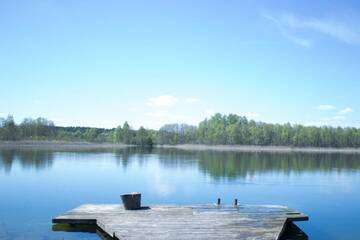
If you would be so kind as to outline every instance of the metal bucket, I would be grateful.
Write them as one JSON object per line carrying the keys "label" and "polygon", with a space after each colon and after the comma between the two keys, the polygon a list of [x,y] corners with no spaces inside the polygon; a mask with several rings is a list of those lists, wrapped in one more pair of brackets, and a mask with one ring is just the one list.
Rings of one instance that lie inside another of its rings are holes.
{"label": "metal bucket", "polygon": [[133,192],[131,193],[123,194],[121,195],[121,199],[123,203],[125,209],[128,210],[137,210],[141,208],[141,193]]}

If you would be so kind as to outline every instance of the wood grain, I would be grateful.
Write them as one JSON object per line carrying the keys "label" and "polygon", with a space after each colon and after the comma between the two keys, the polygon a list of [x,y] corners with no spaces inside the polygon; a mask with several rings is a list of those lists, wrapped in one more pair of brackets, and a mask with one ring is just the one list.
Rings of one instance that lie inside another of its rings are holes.
{"label": "wood grain", "polygon": [[249,205],[227,206],[205,205],[184,206],[170,205],[155,205],[139,210],[124,210],[123,205],[89,204],[81,206],[53,219],[53,223],[84,224],[95,224],[103,231],[115,239],[206,239],[225,239],[266,240],[278,240],[286,224],[293,221],[304,221],[309,220],[307,216],[284,206],[266,205]]}

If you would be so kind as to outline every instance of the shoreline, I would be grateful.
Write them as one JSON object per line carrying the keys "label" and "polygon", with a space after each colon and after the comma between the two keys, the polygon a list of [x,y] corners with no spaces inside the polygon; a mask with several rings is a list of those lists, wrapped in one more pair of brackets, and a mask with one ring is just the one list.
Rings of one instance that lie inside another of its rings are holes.
{"label": "shoreline", "polygon": [[336,148],[314,147],[301,147],[279,146],[267,146],[245,145],[215,145],[193,144],[183,144],[181,145],[158,145],[155,147],[168,149],[171,148],[183,150],[209,151],[216,151],[249,152],[258,152],[281,153],[289,153],[293,152],[304,153],[345,153],[360,154],[360,148]]}
{"label": "shoreline", "polygon": [[133,145],[120,144],[108,143],[100,143],[82,142],[78,142],[56,141],[28,141],[24,140],[26,141],[0,141],[0,149],[13,148],[33,148],[56,149],[92,149],[120,149],[129,147],[133,147]]}
{"label": "shoreline", "polygon": [[[308,147],[300,147],[278,146],[266,146],[244,145],[215,145],[193,144],[181,144],[179,145],[154,145],[153,148],[166,149],[175,149],[191,151],[221,151],[244,152],[262,152],[285,153],[297,152],[302,153],[351,153],[360,154],[360,148],[330,148]],[[85,150],[90,149],[121,149],[131,147],[138,147],[140,146],[133,145],[110,143],[101,143],[79,142],[55,141],[0,141],[0,149],[15,148],[30,148],[65,149],[83,149]]]}

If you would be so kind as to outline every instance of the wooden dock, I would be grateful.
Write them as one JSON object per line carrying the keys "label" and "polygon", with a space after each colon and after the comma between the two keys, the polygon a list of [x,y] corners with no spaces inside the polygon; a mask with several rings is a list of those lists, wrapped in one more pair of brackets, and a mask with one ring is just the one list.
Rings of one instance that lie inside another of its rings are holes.
{"label": "wooden dock", "polygon": [[121,204],[102,204],[98,205],[90,204],[86,204],[74,209],[60,216],[56,217],[51,221],[56,224],[77,224],[96,225],[100,230],[113,239],[219,239],[278,240],[283,232],[287,223],[295,221],[304,221],[308,220],[308,216],[284,206],[272,205],[246,205],[228,206],[206,205],[183,206],[171,205],[155,205],[148,207],[143,207],[139,210],[125,210]]}

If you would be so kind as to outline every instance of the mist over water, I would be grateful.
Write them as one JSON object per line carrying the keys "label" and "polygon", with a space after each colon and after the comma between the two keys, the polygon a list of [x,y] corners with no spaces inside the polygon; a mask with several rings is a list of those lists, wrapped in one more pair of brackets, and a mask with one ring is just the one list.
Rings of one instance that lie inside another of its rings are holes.
{"label": "mist over water", "polygon": [[354,213],[360,211],[360,155],[352,154],[300,153],[257,153],[202,151],[189,151],[169,149],[143,148],[77,150],[35,149],[19,149],[14,148],[0,150],[0,239],[100,239],[95,233],[73,232],[60,232],[52,230],[51,218],[83,203],[120,203],[119,195],[124,192],[137,191],[142,192],[144,204],[159,203],[174,203],[181,204],[210,203],[221,197],[224,203],[232,203],[234,198],[238,198],[240,203],[259,204],[276,204],[287,205],[309,215],[311,221],[297,224],[306,232],[310,239],[352,239],[360,234],[360,229],[354,227],[360,217]]}

